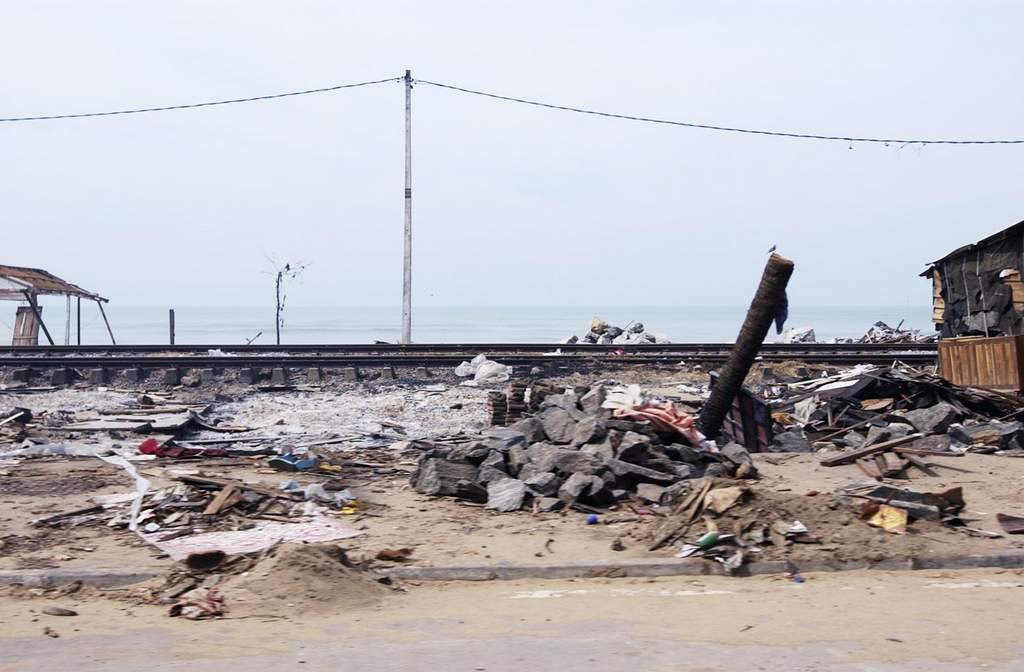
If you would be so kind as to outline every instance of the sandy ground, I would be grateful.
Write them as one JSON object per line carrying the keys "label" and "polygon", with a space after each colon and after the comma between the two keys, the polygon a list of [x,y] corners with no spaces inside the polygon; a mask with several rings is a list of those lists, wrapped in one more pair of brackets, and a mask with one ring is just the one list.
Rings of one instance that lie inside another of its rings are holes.
{"label": "sandy ground", "polygon": [[[1024,609],[1024,578],[1019,571],[898,573],[862,572],[810,576],[803,585],[781,578],[620,579],[408,585],[405,593],[391,593],[374,605],[317,615],[296,612],[253,618],[194,622],[167,618],[159,608],[132,606],[83,594],[56,600],[0,598],[0,670],[192,670],[212,666],[224,672],[299,669],[507,671],[529,669],[560,669],[566,672],[636,670],[732,670],[874,672],[946,672],[980,670],[1007,672],[1024,668],[1024,651],[1013,615]],[[79,616],[61,618],[40,613],[51,604],[76,610]],[[43,634],[50,627],[58,638]]]}
{"label": "sandy ground", "polygon": [[[412,548],[414,565],[526,563],[541,564],[674,555],[673,547],[653,553],[646,550],[652,527],[660,520],[655,516],[637,516],[627,510],[608,513],[598,525],[585,525],[585,515],[576,511],[536,515],[526,511],[500,515],[456,500],[428,498],[409,489],[404,471],[412,469],[411,463],[398,463],[399,473],[377,476],[360,473],[342,477],[364,504],[362,514],[339,517],[362,533],[344,544],[355,558],[371,557],[384,548]],[[0,540],[0,569],[59,567],[67,568],[162,567],[170,563],[129,533],[95,524],[68,529],[41,529],[30,526],[34,518],[88,505],[92,495],[127,492],[131,486],[123,472],[98,460],[44,458],[5,468],[9,476],[0,479]],[[840,522],[842,512],[828,510],[828,496],[806,497],[807,492],[827,493],[840,486],[863,480],[855,466],[821,468],[815,455],[758,455],[755,460],[764,476],[757,486],[798,500],[824,523],[840,521],[816,532],[827,534],[822,545],[803,545],[790,549],[796,559],[820,557],[854,541],[858,552],[868,549],[880,555],[914,553],[922,556],[1024,549],[1024,538],[1015,535],[993,540],[970,537],[927,522],[914,524],[906,538],[896,538],[858,521]],[[995,512],[1021,513],[1024,490],[1024,460],[987,455],[970,455],[960,458],[933,458],[932,463],[943,462],[973,472],[969,474],[940,470],[941,477],[916,476],[902,484],[917,490],[936,491],[962,484],[968,505],[964,515],[974,527],[999,532]],[[139,463],[140,471],[158,487],[171,481],[175,470],[186,468],[274,486],[294,476],[257,468],[250,458],[233,458],[195,462],[155,461]],[[610,550],[616,538],[623,542],[625,551]],[[314,482],[315,476],[298,475],[299,482]]]}
{"label": "sandy ground", "polygon": [[[359,515],[340,517],[362,533],[344,544],[355,557],[372,557],[382,548],[412,548],[415,565],[524,563],[546,564],[607,559],[652,557],[646,546],[659,516],[638,515],[626,508],[602,516],[600,525],[586,525],[581,512],[497,514],[458,500],[428,498],[410,490],[407,477],[415,465],[411,456],[398,456],[386,447],[390,440],[477,431],[485,422],[485,391],[436,382],[409,384],[361,384],[315,392],[218,394],[210,389],[180,389],[174,394],[189,401],[209,401],[213,406],[212,416],[225,422],[260,427],[257,434],[281,435],[283,445],[297,433],[345,435],[349,430],[378,431],[389,437],[373,449],[342,445],[319,449],[332,459],[354,458],[387,466],[380,470],[348,469],[341,474],[342,481],[363,503]],[[60,567],[64,568],[163,567],[169,562],[129,533],[95,523],[68,529],[40,529],[30,525],[38,517],[88,506],[95,495],[129,492],[132,483],[122,471],[93,458],[41,458],[18,461],[0,461],[0,569]],[[805,498],[807,492],[827,493],[864,478],[856,466],[820,467],[816,455],[757,455],[754,459],[763,476],[756,486],[776,497],[797,500],[795,510],[824,528],[810,531],[823,537],[823,545],[807,545],[791,550],[799,558],[814,558],[844,544],[883,555],[887,553],[933,555],[988,552],[1024,548],[1024,538],[978,539],[930,524],[914,524],[908,537],[898,540],[830,509],[828,494]],[[911,479],[891,483],[923,491],[938,491],[957,485],[963,486],[967,505],[965,516],[974,527],[999,532],[994,516],[998,512],[1024,514],[1024,460],[984,455],[970,455],[960,458],[928,458],[941,475],[933,478],[914,471]],[[136,463],[155,488],[172,483],[176,469],[198,470],[207,475],[242,479],[274,487],[294,477],[302,484],[316,481],[318,477],[274,472],[250,457],[187,461],[161,459]],[[138,395],[94,388],[21,395],[0,393],[0,405],[25,405],[40,413],[124,407]],[[650,389],[671,393],[675,383],[698,380],[703,374],[664,367],[642,367],[607,373],[624,382],[641,382]],[[564,384],[592,382],[595,374],[568,373]],[[117,440],[128,445],[144,437],[127,435]],[[98,441],[98,436],[80,435],[73,442]],[[654,554],[661,557],[674,555],[671,546]],[[617,539],[626,550],[610,550]]]}

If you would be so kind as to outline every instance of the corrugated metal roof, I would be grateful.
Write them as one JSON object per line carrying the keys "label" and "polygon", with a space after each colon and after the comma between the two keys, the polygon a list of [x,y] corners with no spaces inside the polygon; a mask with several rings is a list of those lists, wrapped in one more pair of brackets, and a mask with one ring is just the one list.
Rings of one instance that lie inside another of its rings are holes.
{"label": "corrugated metal roof", "polygon": [[0,265],[0,277],[5,277],[31,286],[37,294],[49,294],[68,295],[100,300],[106,300],[98,295],[68,282],[44,270],[24,267]]}
{"label": "corrugated metal roof", "polygon": [[935,264],[973,251],[979,248],[986,247],[994,243],[998,242],[1019,232],[1024,226],[1024,220],[1017,223],[985,238],[975,243],[966,245],[958,249],[931,263]]}

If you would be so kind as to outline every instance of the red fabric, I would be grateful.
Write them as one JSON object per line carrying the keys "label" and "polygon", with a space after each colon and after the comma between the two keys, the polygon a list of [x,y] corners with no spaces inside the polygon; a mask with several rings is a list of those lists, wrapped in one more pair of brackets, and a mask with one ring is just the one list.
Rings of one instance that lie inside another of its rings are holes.
{"label": "red fabric", "polygon": [[631,420],[645,420],[651,423],[657,431],[668,433],[676,432],[686,438],[693,447],[698,446],[702,437],[694,425],[694,420],[690,415],[678,410],[673,402],[669,401],[662,405],[647,404],[635,409],[616,409],[613,417]]}
{"label": "red fabric", "polygon": [[157,455],[157,457],[180,458],[197,457],[201,456],[208,457],[228,457],[228,450],[221,448],[192,448],[180,446],[170,443],[160,444],[156,439],[148,438],[141,443],[138,447],[138,451],[143,454]]}

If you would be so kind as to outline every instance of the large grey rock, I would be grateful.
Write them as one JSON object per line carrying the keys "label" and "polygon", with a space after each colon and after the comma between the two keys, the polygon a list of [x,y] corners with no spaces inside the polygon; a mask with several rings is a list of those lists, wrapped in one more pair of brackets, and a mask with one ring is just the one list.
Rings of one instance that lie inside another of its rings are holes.
{"label": "large grey rock", "polygon": [[550,441],[561,444],[567,444],[571,442],[574,436],[577,423],[564,408],[554,407],[545,411],[541,418],[545,434]]}
{"label": "large grey rock", "polygon": [[731,476],[729,469],[724,464],[716,462],[708,464],[704,470],[703,476],[706,478],[725,478]]}
{"label": "large grey rock", "polygon": [[525,481],[526,486],[536,495],[543,496],[553,496],[557,494],[563,481],[553,473],[549,472],[545,472],[532,477]]}
{"label": "large grey rock", "polygon": [[492,448],[485,442],[481,441],[475,441],[455,446],[449,451],[448,458],[453,461],[468,461],[478,465],[492,452]]}
{"label": "large grey rock", "polygon": [[530,417],[519,420],[507,428],[521,433],[525,436],[527,445],[528,444],[544,441],[546,437],[543,426],[539,418],[534,417]]}
{"label": "large grey rock", "polygon": [[947,431],[950,425],[961,420],[963,416],[957,409],[947,402],[941,402],[930,407],[918,409],[906,413],[906,419],[918,432],[929,433],[943,433]]}
{"label": "large grey rock", "polygon": [[415,476],[414,489],[422,494],[438,496],[456,496],[466,488],[458,486],[461,481],[475,481],[477,474],[477,469],[475,465],[465,462],[456,462],[440,458],[432,458],[422,461]]}
{"label": "large grey rock", "polygon": [[802,453],[811,452],[811,445],[799,430],[793,430],[775,435],[772,443],[770,447],[770,452],[800,452]]}
{"label": "large grey rock", "polygon": [[637,486],[636,493],[637,497],[641,500],[653,504],[660,504],[662,498],[665,492],[666,488],[658,485],[646,483],[642,483]]}
{"label": "large grey rock", "polygon": [[614,474],[619,477],[626,477],[641,482],[647,482],[671,484],[678,480],[677,476],[637,465],[617,459],[605,460],[605,466]]}
{"label": "large grey rock", "polygon": [[597,442],[601,441],[607,434],[607,429],[603,420],[593,416],[589,416],[577,423],[571,442],[573,446],[581,446],[585,444]]}
{"label": "large grey rock", "polygon": [[555,512],[560,510],[565,507],[565,502],[555,497],[541,497],[535,500],[538,512]]}
{"label": "large grey rock", "polygon": [[593,455],[600,459],[602,463],[605,459],[615,458],[615,451],[611,444],[610,440],[606,438],[603,442],[599,443],[585,445],[580,448],[580,452]]}
{"label": "large grey rock", "polygon": [[612,502],[612,495],[604,480],[597,476],[578,473],[570,476],[561,486],[558,493],[558,498],[570,505],[578,501],[585,504],[602,505]]}
{"label": "large grey rock", "polygon": [[572,419],[578,421],[584,418],[586,414],[581,410],[578,404],[579,399],[575,394],[571,393],[548,395],[540,405],[540,415],[543,416],[549,409],[559,408],[566,411]]}
{"label": "large grey rock", "polygon": [[910,425],[906,423],[891,423],[884,426],[870,426],[864,445],[869,446],[896,438],[902,437],[914,433],[914,428]]}
{"label": "large grey rock", "polygon": [[487,489],[487,502],[486,507],[500,512],[507,512],[519,510],[522,506],[527,492],[527,484],[517,479],[507,478],[489,483]]}
{"label": "large grey rock", "polygon": [[598,416],[609,409],[603,409],[602,406],[607,396],[606,387],[598,385],[585,394],[580,399],[580,404],[584,412],[589,416]]}
{"label": "large grey rock", "polygon": [[1024,430],[1024,425],[1020,422],[1002,422],[993,420],[986,422],[976,423],[968,425],[953,425],[948,432],[950,437],[960,443],[975,446],[992,446],[1004,448],[1010,447],[1011,443],[1017,443]]}
{"label": "large grey rock", "polygon": [[519,469],[516,475],[518,479],[526,481],[535,476],[545,473],[538,465],[531,462],[528,462]]}
{"label": "large grey rock", "polygon": [[720,455],[737,466],[751,461],[750,455],[746,448],[734,442],[730,442],[719,449]]}
{"label": "large grey rock", "polygon": [[701,462],[703,458],[703,451],[697,448],[682,444],[672,444],[664,448],[665,452],[674,460],[694,464]]}
{"label": "large grey rock", "polygon": [[529,460],[526,447],[521,446],[512,446],[508,451],[506,467],[509,474],[514,476],[519,474],[522,468]]}
{"label": "large grey rock", "polygon": [[482,467],[488,466],[497,468],[505,472],[505,457],[499,450],[492,450],[479,465]]}
{"label": "large grey rock", "polygon": [[506,452],[511,446],[518,445],[526,445],[528,441],[525,433],[514,429],[510,427],[491,427],[484,431],[483,434],[488,440],[486,443],[492,448]]}
{"label": "large grey rock", "polygon": [[616,457],[621,460],[631,462],[637,462],[641,461],[647,457],[650,444],[650,440],[648,436],[632,431],[627,431],[621,438],[618,448]]}
{"label": "large grey rock", "polygon": [[598,457],[589,453],[544,443],[539,443],[532,446],[526,451],[532,465],[542,472],[558,472],[566,474],[577,472],[596,473],[602,465],[602,460]]}
{"label": "large grey rock", "polygon": [[502,470],[491,466],[483,466],[479,468],[476,478],[476,482],[482,485],[486,485],[494,481],[501,480],[509,478],[509,474]]}

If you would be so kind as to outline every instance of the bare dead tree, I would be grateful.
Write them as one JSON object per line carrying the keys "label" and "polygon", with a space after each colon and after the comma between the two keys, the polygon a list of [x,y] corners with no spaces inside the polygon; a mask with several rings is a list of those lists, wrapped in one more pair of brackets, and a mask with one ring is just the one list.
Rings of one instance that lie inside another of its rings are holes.
{"label": "bare dead tree", "polygon": [[276,270],[275,288],[276,304],[276,317],[275,321],[276,335],[276,344],[281,345],[281,330],[284,325],[283,311],[285,307],[286,295],[284,291],[284,281],[287,279],[294,279],[300,276],[307,266],[301,263],[294,264],[288,263]]}

